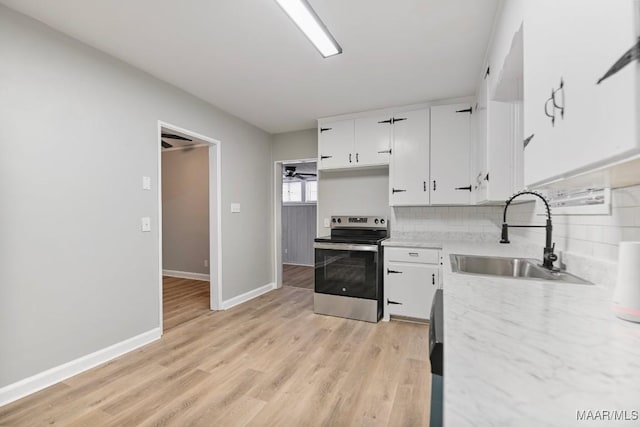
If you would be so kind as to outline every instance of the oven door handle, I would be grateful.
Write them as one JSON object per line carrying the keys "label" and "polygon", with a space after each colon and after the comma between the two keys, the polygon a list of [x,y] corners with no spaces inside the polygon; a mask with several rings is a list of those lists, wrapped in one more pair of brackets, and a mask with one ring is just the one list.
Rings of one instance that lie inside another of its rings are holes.
{"label": "oven door handle", "polygon": [[373,252],[378,252],[378,246],[376,245],[355,244],[343,243],[314,243],[314,249],[342,250],[350,251]]}

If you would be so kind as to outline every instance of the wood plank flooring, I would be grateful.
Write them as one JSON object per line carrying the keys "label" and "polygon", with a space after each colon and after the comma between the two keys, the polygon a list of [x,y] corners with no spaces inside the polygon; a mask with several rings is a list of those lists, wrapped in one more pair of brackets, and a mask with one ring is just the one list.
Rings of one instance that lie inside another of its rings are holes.
{"label": "wood plank flooring", "polygon": [[163,279],[163,323],[164,331],[168,330],[197,317],[210,311],[210,283],[206,281],[169,277],[165,276]]}
{"label": "wood plank flooring", "polygon": [[314,289],[314,267],[294,265],[287,264],[283,264],[283,286],[289,286],[308,289]]}
{"label": "wood plank flooring", "polygon": [[428,426],[430,382],[427,330],[426,325],[398,322],[374,324],[313,314],[312,309],[312,292],[294,287],[283,287],[227,311],[206,313],[168,329],[161,340],[30,396],[0,408],[0,426],[36,426],[50,424],[70,426],[158,426],[162,425],[245,426]]}

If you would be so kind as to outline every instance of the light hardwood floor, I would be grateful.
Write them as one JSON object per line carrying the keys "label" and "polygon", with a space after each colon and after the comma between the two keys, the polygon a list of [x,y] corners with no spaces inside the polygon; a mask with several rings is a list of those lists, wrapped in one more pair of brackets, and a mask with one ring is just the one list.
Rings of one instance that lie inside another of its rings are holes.
{"label": "light hardwood floor", "polygon": [[314,289],[314,267],[285,264],[283,264],[283,286],[289,286],[308,289]]}
{"label": "light hardwood floor", "polygon": [[225,312],[208,312],[169,329],[159,341],[9,405],[0,408],[0,426],[36,426],[50,424],[76,426],[150,426],[154,425],[257,426],[428,426],[430,384],[427,327],[419,324],[393,322],[373,324],[345,319],[316,315],[312,311],[312,292],[285,286]]}
{"label": "light hardwood floor", "polygon": [[210,286],[209,282],[189,279],[184,279],[164,276],[163,279],[163,326],[165,331],[184,323],[210,311]]}

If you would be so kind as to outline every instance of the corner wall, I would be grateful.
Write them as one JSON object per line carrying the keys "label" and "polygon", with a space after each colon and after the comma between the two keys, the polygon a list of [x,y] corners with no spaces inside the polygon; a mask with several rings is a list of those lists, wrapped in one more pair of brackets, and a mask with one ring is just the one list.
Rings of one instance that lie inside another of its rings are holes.
{"label": "corner wall", "polygon": [[[223,302],[272,282],[272,249],[269,216],[270,207],[271,135],[189,94],[21,14],[0,5],[0,116],[3,120],[0,129],[0,193],[3,199],[0,219],[0,388],[158,328],[160,320],[158,234],[158,119],[221,141],[222,177],[222,285]],[[152,232],[141,232],[141,217],[151,217]],[[142,191],[142,176],[152,177],[152,191]],[[241,202],[243,212],[232,215],[228,205]]]}

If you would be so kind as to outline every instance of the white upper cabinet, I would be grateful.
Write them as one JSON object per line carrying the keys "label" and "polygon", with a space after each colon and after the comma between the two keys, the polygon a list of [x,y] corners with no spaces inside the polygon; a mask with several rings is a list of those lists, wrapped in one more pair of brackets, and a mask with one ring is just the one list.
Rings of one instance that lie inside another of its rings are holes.
{"label": "white upper cabinet", "polygon": [[398,206],[425,205],[429,204],[429,114],[427,108],[394,114],[392,128],[393,142],[390,166],[390,191],[389,200],[391,206]]}
{"label": "white upper cabinet", "polygon": [[388,165],[391,151],[391,140],[392,118],[391,114],[384,116],[380,116],[366,117],[355,119],[355,153],[357,166],[365,166]]}
{"label": "white upper cabinet", "polygon": [[488,64],[477,90],[477,103],[474,115],[475,138],[472,153],[472,171],[473,199],[477,204],[503,202],[514,193],[522,189],[523,169],[523,146],[522,107],[523,91],[522,87],[523,77],[523,59],[522,32],[521,28],[515,34],[505,30],[502,34],[512,34],[512,40],[506,45],[510,48],[502,57],[504,62],[499,66],[489,67]]}
{"label": "white upper cabinet", "polygon": [[525,185],[538,186],[606,166],[640,153],[640,140],[638,132],[640,109],[640,68],[637,60],[632,62],[607,78],[597,83],[617,61],[638,42],[639,30],[640,2],[636,0],[537,0],[527,2],[525,11],[524,36],[524,136],[534,135],[525,151]]}
{"label": "white upper cabinet", "polygon": [[431,204],[436,205],[463,204],[470,204],[472,187],[470,174],[471,162],[470,154],[471,142],[471,124],[472,108],[470,104],[455,104],[431,107],[431,136],[430,140],[431,146],[430,164],[431,172]]}
{"label": "white upper cabinet", "polygon": [[390,114],[385,116],[375,116],[333,121],[319,121],[318,134],[319,154],[318,169],[324,170],[379,166],[389,165],[391,138],[392,118]]}

